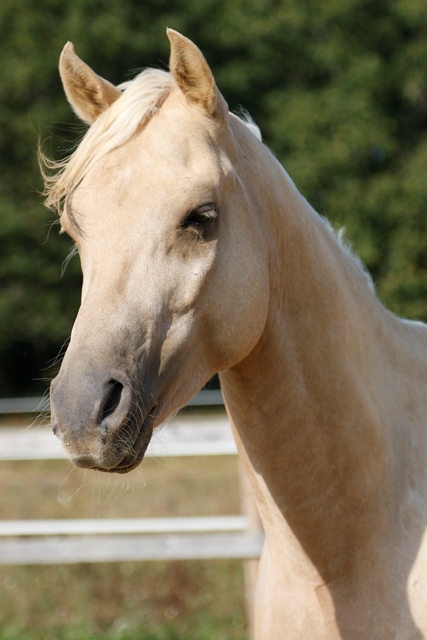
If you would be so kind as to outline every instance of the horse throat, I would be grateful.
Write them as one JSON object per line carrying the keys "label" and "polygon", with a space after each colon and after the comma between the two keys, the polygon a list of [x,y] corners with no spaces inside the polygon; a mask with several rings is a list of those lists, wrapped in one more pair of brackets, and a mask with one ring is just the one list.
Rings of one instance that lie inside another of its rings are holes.
{"label": "horse throat", "polygon": [[379,362],[378,336],[385,332],[389,316],[367,285],[364,274],[302,197],[294,195],[293,209],[270,221],[276,240],[271,252],[271,293],[268,320],[259,343],[246,359],[221,374],[222,387],[242,458],[251,479],[266,531],[282,550],[300,545],[301,553],[327,583],[353,572],[362,555],[370,552],[373,536],[381,537],[390,524],[387,511],[380,508],[391,482],[390,457],[386,417],[372,401],[372,386],[377,378]]}

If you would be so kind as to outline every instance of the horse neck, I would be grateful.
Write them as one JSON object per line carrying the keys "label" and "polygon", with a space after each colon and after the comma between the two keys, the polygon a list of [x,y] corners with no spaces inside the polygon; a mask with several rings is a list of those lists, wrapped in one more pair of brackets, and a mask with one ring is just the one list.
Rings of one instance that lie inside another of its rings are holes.
{"label": "horse neck", "polygon": [[360,268],[297,191],[289,179],[273,160],[267,158],[268,171],[262,187],[252,193],[259,216],[263,216],[263,227],[269,229],[270,299],[268,318],[260,341],[246,359],[220,375],[223,391],[243,461],[251,476],[266,531],[287,531],[285,537],[289,540],[289,528],[322,573],[332,579],[335,565],[342,569],[339,541],[343,544],[342,554],[348,564],[353,560],[349,540],[360,550],[362,538],[373,533],[371,515],[378,512],[380,497],[384,498],[384,487],[389,480],[388,436],[382,415],[371,405],[372,384],[378,391],[377,370],[380,360],[378,345],[391,317],[375,298]]}

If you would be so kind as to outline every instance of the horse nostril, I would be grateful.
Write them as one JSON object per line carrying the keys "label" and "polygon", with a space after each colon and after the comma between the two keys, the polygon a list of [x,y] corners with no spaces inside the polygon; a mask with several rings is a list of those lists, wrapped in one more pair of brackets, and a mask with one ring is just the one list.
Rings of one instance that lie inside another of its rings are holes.
{"label": "horse nostril", "polygon": [[108,383],[109,386],[99,418],[100,423],[110,416],[116,410],[119,405],[121,400],[121,396],[124,388],[120,382],[111,379]]}

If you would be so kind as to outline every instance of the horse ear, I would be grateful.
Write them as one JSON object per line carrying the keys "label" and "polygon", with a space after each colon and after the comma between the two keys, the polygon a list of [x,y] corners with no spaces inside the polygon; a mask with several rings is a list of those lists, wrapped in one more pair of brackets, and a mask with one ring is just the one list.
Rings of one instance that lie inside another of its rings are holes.
{"label": "horse ear", "polygon": [[77,116],[85,122],[90,124],[121,95],[120,90],[106,80],[97,75],[90,67],[79,58],[75,52],[73,44],[69,41],[64,47],[60,57],[59,70],[66,96]]}
{"label": "horse ear", "polygon": [[170,69],[172,76],[189,103],[200,106],[209,115],[213,115],[215,111],[229,110],[216,86],[213,75],[203,55],[197,46],[189,39],[172,29],[167,29],[167,35],[171,43]]}

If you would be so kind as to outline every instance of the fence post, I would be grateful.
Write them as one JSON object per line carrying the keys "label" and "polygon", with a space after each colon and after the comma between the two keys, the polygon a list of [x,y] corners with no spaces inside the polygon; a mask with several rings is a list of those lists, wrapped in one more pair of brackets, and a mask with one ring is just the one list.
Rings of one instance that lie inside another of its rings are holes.
{"label": "fence post", "polygon": [[[241,506],[242,512],[248,519],[249,525],[248,530],[252,533],[263,533],[263,529],[258,510],[246,473],[240,460],[238,464],[239,470],[239,478],[241,498]],[[258,558],[244,561],[245,596],[250,640],[254,639],[254,624],[255,602],[256,586],[259,562]]]}

